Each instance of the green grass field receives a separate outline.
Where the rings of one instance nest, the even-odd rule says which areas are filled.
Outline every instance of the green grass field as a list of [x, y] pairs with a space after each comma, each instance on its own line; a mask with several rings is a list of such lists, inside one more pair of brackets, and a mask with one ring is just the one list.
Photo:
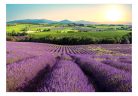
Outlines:
[[38, 38], [43, 38], [49, 36], [50, 36], [54, 38], [68, 37], [72, 37], [70, 38], [74, 37], [78, 38], [82, 37], [86, 38], [84, 37], [91, 38], [100, 38], [98, 39], [107, 38], [120, 38], [125, 35], [129, 33], [127, 32], [85, 32], [77, 33], [79, 32], [73, 33], [64, 33], [50, 32], [41, 32], [37, 33], [30, 33], [29, 36], [30, 36], [37, 39]]
[[[131, 41], [131, 35], [130, 37], [131, 29], [128, 25], [95, 25], [77, 26], [70, 26], [66, 24], [55, 24], [57, 25], [53, 24], [18, 24], [14, 25], [7, 25], [7, 36], [8, 40], [12, 41], [18, 41], [37, 42], [47, 43], [64, 44], [72, 45], [77, 44], [90, 44], [94, 43], [97, 44], [109, 43], [113, 44], [120, 43], [130, 43]], [[20, 38], [21, 36], [25, 36], [28, 37], [24, 39]]]

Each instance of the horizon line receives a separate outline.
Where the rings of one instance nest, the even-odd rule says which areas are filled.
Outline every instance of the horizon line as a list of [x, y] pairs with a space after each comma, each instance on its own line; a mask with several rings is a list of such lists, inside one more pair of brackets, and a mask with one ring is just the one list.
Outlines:
[[106, 22], [102, 21], [104, 22], [91, 21], [87, 20], [82, 19], [84, 20], [80, 19], [81, 20], [74, 20], [66, 19], [54, 20], [41, 18], [41, 19], [36, 18], [28, 19], [30, 18], [26, 19], [16, 19], [8, 21], [5, 22], [7, 23], [12, 21], [23, 20], [36, 20], [34, 19], [39, 20], [47, 20], [56, 21], [57, 23], [64, 20], [73, 21], [71, 22], [84, 21], [91, 22], [103, 24], [105, 23], [106, 24], [121, 24], [119, 23], [123, 24], [127, 24], [131, 23], [132, 26], [132, 22], [126, 22], [128, 21], [124, 22], [114, 22], [110, 23]]

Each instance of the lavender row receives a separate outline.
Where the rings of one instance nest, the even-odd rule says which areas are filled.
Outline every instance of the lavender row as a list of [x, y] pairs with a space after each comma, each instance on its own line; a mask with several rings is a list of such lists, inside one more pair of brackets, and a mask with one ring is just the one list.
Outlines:
[[30, 59], [26, 59], [22, 61], [17, 63], [18, 62], [16, 62], [12, 64], [7, 65], [7, 91], [21, 91], [22, 88], [26, 86], [27, 86], [28, 82], [34, 78], [39, 72], [40, 71], [44, 68], [48, 67], [50, 68], [55, 64], [56, 60], [51, 54], [47, 53], [47, 54], [35, 57]]
[[7, 42], [7, 46], [6, 44], [7, 48], [7, 55], [6, 56], [7, 60], [7, 64], [12, 64], [12, 63], [21, 61], [25, 59], [34, 57], [46, 54], [48, 52], [45, 51], [45, 47], [47, 47], [43, 45], [39, 46], [40, 44], [39, 43], [35, 45], [34, 43], [30, 43], [18, 42]]
[[92, 59], [81, 56], [73, 56], [74, 59], [76, 59], [76, 63], [84, 70], [88, 72], [91, 76], [96, 78], [96, 81], [99, 87], [101, 87], [102, 91], [106, 91], [110, 92], [108, 91], [114, 92], [112, 91], [119, 92], [127, 92], [132, 91], [132, 81], [131, 79], [132, 77], [130, 72], [128, 72], [121, 70], [118, 69], [102, 63]]
[[44, 79], [41, 83], [39, 87], [37, 89], [38, 92], [91, 92], [95, 91], [95, 90], [94, 86], [90, 83], [88, 79], [78, 66], [73, 62], [70, 60], [60, 60], [54, 67], [52, 71], [52, 72], [47, 75], [45, 75]]
[[[43, 52], [47, 51], [45, 52], [58, 53], [74, 54], [85, 54], [94, 55], [98, 53], [107, 54], [107, 53], [110, 54], [118, 54], [118, 56], [124, 54], [132, 55], [131, 54], [131, 52], [124, 52], [127, 51], [131, 51], [131, 45], [123, 45], [119, 44], [121, 45], [115, 44], [109, 44], [101, 45], [103, 44], [87, 45], [80, 45], [74, 46], [76, 45], [72, 46], [64, 45], [65, 46], [61, 45], [50, 44], [34, 43], [28, 43], [20, 42], [20, 44], [16, 42], [7, 42], [7, 49], [8, 51], [16, 49], [20, 51], [20, 50], [25, 52], [26, 53], [35, 55], [39, 54], [43, 54]], [[16, 45], [18, 46], [13, 46]], [[31, 52], [29, 51], [32, 50]], [[116, 51], [117, 50], [119, 51]]]
[[130, 64], [132, 64], [131, 60], [132, 62], [131, 57], [132, 56], [118, 56], [106, 55], [107, 54], [100, 56], [95, 55], [93, 56], [87, 56], [97, 61], [111, 66], [116, 68], [130, 72], [132, 72], [132, 65]]
[[107, 64], [109, 65], [117, 68], [123, 70], [130, 72], [132, 72], [132, 65], [130, 64], [125, 63], [121, 63], [117, 61], [112, 60], [108, 59], [110, 60], [103, 60], [102, 63]]
[[99, 47], [104, 48], [108, 50], [110, 50], [114, 52], [119, 52], [125, 54], [132, 54], [132, 50], [130, 49], [132, 49], [132, 45], [128, 44], [99, 44]]

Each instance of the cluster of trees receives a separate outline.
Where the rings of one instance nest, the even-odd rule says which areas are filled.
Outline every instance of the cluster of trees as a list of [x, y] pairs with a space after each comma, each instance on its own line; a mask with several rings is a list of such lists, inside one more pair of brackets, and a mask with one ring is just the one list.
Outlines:
[[[20, 30], [22, 32], [17, 32], [14, 30], [11, 31], [13, 32], [6, 32], [7, 36], [25, 36], [29, 34], [26, 32], [30, 30], [28, 29], [30, 28], [26, 27]], [[45, 29], [47, 28], [43, 29], [44, 30], [41, 29], [37, 29], [36, 32], [49, 32], [51, 30], [49, 28]]]
[[47, 29], [43, 29], [43, 32], [47, 32], [52, 30], [48, 28]]
[[120, 43], [125, 44], [132, 44], [132, 32], [131, 32], [126, 35], [122, 37], [122, 42]]
[[122, 26], [119, 28], [115, 28], [118, 30], [127, 30], [131, 31], [132, 30], [132, 26]]
[[[71, 36], [67, 37], [63, 37], [65, 36], [58, 38], [59, 37], [54, 37], [51, 35], [49, 35], [45, 37], [37, 38], [33, 38], [33, 36], [30, 36], [29, 38], [29, 36], [22, 39], [21, 38], [21, 37], [16, 39], [19, 41], [30, 42], [34, 42], [49, 43], [57, 44], [66, 45], [72, 45], [87, 44], [131, 44], [132, 42], [132, 33], [127, 33], [129, 34], [122, 36], [124, 37], [110, 38], [96, 38], [92, 37], [94, 38], [86, 37], [74, 37], [76, 36], [69, 37]], [[9, 38], [8, 40], [10, 40]]]
[[47, 28], [43, 29], [36, 29], [36, 32], [47, 32], [51, 31], [49, 28], [45, 29]]
[[15, 30], [11, 31], [13, 32], [7, 32], [6, 35], [9, 36], [26, 36], [27, 34], [27, 32], [25, 31], [19, 32], [15, 32]]
[[81, 24], [71, 23], [66, 25], [70, 27], [79, 26], [83, 26], [81, 27], [85, 26], [85, 24]]
[[8, 24], [5, 26], [16, 26], [16, 24]]

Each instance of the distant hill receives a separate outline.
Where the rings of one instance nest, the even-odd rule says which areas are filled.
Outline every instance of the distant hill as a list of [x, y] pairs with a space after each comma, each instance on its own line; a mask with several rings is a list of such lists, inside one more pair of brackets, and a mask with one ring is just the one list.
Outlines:
[[54, 23], [67, 24], [75, 23], [78, 24], [96, 24], [96, 22], [84, 21], [85, 20], [76, 21], [66, 20], [56, 21], [44, 19], [25, 19], [21, 20], [16, 20], [7, 22], [7, 24], [11, 24], [20, 23], [29, 23], [40, 24], [45, 23], [50, 24]]
[[98, 24], [95, 22], [93, 22], [82, 20], [78, 21], [77, 21], [74, 23], [81, 24]]
[[64, 20], [57, 22], [61, 24], [66, 24], [75, 23], [75, 22], [68, 20]]
[[[7, 22], [7, 24], [11, 24], [22, 23], [28, 23], [41, 24], [50, 24], [54, 23], [65, 24], [69, 24], [73, 23], [80, 24], [103, 24], [106, 22], [94, 22], [82, 20], [78, 21], [73, 21], [65, 19], [66, 20], [56, 21], [45, 19], [24, 19], [22, 20], [15, 20]], [[132, 25], [132, 23], [128, 22], [120, 22], [122, 23], [118, 23], [121, 24]]]
[[52, 23], [56, 23], [56, 21], [49, 20], [45, 19], [25, 19], [21, 20], [17, 20], [6, 22], [11, 24], [16, 23], [33, 23], [37, 24], [46, 23], [51, 24]]

